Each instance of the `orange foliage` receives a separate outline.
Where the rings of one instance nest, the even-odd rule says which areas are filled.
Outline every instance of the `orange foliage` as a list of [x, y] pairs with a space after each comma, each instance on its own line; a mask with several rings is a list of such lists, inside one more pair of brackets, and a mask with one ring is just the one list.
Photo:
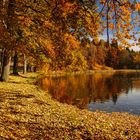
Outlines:
[[76, 3], [74, 3], [66, 2], [62, 4], [62, 10], [65, 12], [70, 12], [74, 10], [77, 6]]
[[76, 37], [70, 34], [66, 33], [65, 35], [64, 33], [64, 39], [67, 43], [67, 44], [73, 48], [74, 49], [75, 48], [79, 48], [80, 47], [80, 43], [76, 38]]
[[44, 21], [44, 25], [42, 25], [46, 28], [50, 28], [49, 29], [53, 27], [51, 26], [53, 26], [51, 22], [47, 21]]
[[114, 30], [114, 23], [109, 23], [109, 28], [113, 30]]
[[40, 44], [41, 42], [44, 47], [45, 49], [46, 47], [46, 49], [49, 54], [51, 58], [55, 58], [56, 56], [56, 54], [54, 50], [55, 47], [53, 43], [50, 39], [40, 38], [39, 37]]
[[65, 17], [66, 18], [69, 13], [73, 13], [77, 6], [76, 3], [71, 3], [68, 1], [64, 3], [63, 1], [62, 8], [62, 13], [63, 17]]
[[18, 18], [21, 23], [22, 27], [23, 26], [29, 27], [32, 23], [32, 21], [31, 17], [29, 17], [19, 16]]
[[140, 10], [140, 2], [138, 2], [137, 4], [136, 2], [135, 8], [137, 11]]

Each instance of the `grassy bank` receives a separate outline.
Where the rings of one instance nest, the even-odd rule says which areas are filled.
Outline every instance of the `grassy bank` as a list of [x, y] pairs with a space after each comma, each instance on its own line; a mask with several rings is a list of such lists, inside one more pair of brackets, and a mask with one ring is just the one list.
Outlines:
[[88, 140], [120, 140], [136, 140], [140, 139], [140, 116], [131, 115], [126, 113], [108, 113], [96, 111], [97, 112], [90, 112], [86, 110], [79, 110], [79, 109], [69, 105], [63, 104], [51, 99], [51, 96], [47, 92], [40, 90], [38, 86], [34, 85], [36, 74], [23, 75], [19, 77], [10, 76], [10, 83], [4, 83], [0, 82], [0, 105], [1, 103], [0, 112], [0, 139], [9, 139], [20, 140], [24, 139], [39, 140], [45, 139], [43, 140], [81, 140], [79, 139]]

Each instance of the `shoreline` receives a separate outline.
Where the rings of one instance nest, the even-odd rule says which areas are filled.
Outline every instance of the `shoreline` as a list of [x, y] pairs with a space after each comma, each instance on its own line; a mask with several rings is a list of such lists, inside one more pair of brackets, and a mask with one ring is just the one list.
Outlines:
[[58, 71], [51, 71], [44, 73], [46, 72], [43, 72], [39, 75], [44, 76], [61, 76], [72, 75], [87, 74], [102, 73], [115, 73], [119, 72], [123, 73], [127, 73], [140, 72], [140, 70], [134, 69], [116, 69], [118, 70], [113, 69], [111, 70], [93, 70], [79, 71], [72, 72]]

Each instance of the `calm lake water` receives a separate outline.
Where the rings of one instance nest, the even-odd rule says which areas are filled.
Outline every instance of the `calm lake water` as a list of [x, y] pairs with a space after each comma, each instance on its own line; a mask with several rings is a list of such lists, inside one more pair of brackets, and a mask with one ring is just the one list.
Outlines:
[[47, 77], [41, 80], [41, 85], [44, 90], [48, 90], [51, 93], [52, 97], [63, 103], [71, 104], [76, 106], [79, 108], [84, 109], [86, 108], [91, 111], [100, 110], [110, 112], [128, 112], [134, 114], [140, 115], [140, 73], [129, 73], [125, 74], [121, 73], [96, 73], [94, 74], [86, 74], [70, 76], [54, 77]]

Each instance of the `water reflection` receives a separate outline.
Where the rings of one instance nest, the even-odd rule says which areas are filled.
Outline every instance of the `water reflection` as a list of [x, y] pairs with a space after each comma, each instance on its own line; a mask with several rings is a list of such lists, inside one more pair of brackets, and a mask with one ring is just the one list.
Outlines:
[[[41, 85], [43, 89], [48, 90], [52, 95], [52, 97], [63, 103], [65, 103], [75, 105], [80, 108], [87, 108], [92, 111], [97, 109], [109, 111], [124, 111], [131, 112], [136, 114], [140, 114], [140, 110], [134, 111], [135, 108], [140, 108], [140, 103], [137, 103], [137, 107], [136, 107], [134, 101], [129, 100], [129, 104], [130, 106], [133, 102], [132, 106], [134, 107], [133, 111], [130, 109], [128, 109], [128, 104], [125, 104], [126, 100], [122, 100], [125, 98], [131, 98], [136, 94], [138, 95], [137, 99], [133, 98], [136, 100], [140, 100], [140, 73], [129, 73], [125, 74], [121, 73], [97, 73], [93, 74], [77, 75], [73, 76], [53, 77], [47, 77], [41, 80]], [[128, 96], [128, 94], [132, 94], [133, 96]], [[114, 109], [117, 108], [119, 109]]]

